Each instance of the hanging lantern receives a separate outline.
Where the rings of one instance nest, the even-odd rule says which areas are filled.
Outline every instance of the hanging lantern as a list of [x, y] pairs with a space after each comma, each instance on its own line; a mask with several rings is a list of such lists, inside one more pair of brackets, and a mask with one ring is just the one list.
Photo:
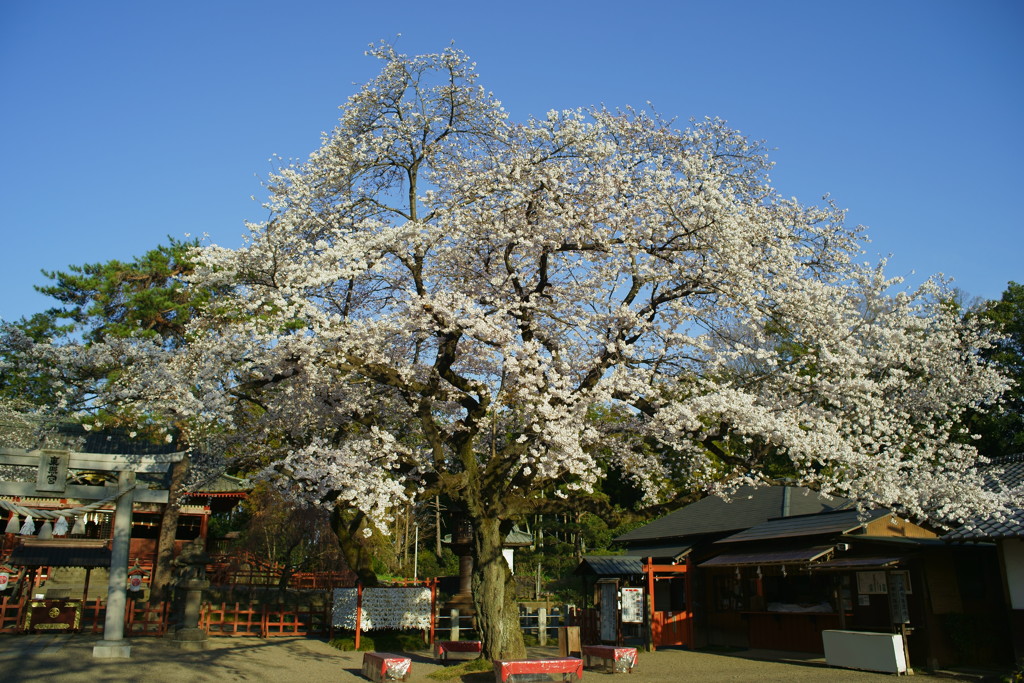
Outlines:
[[21, 528], [19, 532], [22, 535], [34, 535], [35, 531], [35, 526], [33, 518], [31, 515], [27, 515], [24, 523]]
[[67, 517], [61, 516], [54, 525], [53, 530], [53, 534], [56, 536], [63, 536], [67, 535], [68, 531], [68, 526]]
[[133, 592], [139, 592], [143, 590], [143, 580], [148, 574], [139, 566], [137, 558], [133, 567], [128, 573], [128, 583], [127, 590]]
[[71, 532], [73, 536], [74, 535], [85, 535], [85, 515], [79, 515], [75, 517], [75, 521]]
[[20, 521], [18, 516], [16, 513], [12, 512], [5, 529], [5, 533], [12, 534], [19, 533], [20, 525]]
[[0, 566], [0, 592], [5, 591], [9, 584], [10, 580], [10, 569], [4, 566]]
[[53, 531], [52, 526], [50, 520], [46, 519], [43, 523], [39, 531], [38, 537], [44, 540], [48, 540], [53, 538]]
[[757, 566], [756, 574], [758, 579], [761, 579], [762, 577], [762, 571], [760, 566]]
[[785, 577], [787, 576], [787, 572], [786, 567], [785, 565], [782, 565], [781, 572], [782, 576]]

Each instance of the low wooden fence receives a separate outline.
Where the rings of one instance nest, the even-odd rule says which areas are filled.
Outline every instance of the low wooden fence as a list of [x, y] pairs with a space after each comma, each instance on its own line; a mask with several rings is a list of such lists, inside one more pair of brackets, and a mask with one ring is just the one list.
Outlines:
[[[165, 602], [159, 603], [150, 603], [128, 600], [125, 609], [125, 637], [146, 636], [164, 636], [169, 626], [170, 604]], [[27, 598], [18, 598], [2, 597], [0, 601], [0, 633], [17, 633], [21, 631], [24, 620], [25, 609], [31, 600]], [[79, 631], [83, 633], [101, 634], [105, 626], [106, 602], [98, 598], [83, 601]]]
[[254, 636], [258, 637], [328, 635], [330, 631], [331, 609], [329, 605], [322, 609], [296, 607], [273, 605], [256, 605], [236, 602], [232, 604], [224, 603], [217, 605], [205, 603], [201, 611], [199, 626], [210, 636]]
[[[203, 603], [198, 626], [212, 637], [246, 637], [309, 636], [328, 637], [332, 631], [332, 606], [328, 603], [322, 608], [245, 602], [213, 603]], [[521, 607], [520, 623], [524, 633], [535, 636], [540, 644], [557, 642], [557, 629], [561, 626], [580, 626], [584, 642], [594, 642], [587, 634], [597, 634], [597, 611], [572, 607], [554, 606], [549, 610], [543, 607]], [[130, 600], [126, 604], [125, 637], [158, 637], [166, 634], [174, 619], [170, 602], [152, 603]], [[457, 610], [439, 610], [436, 619], [436, 637], [443, 639], [472, 639], [476, 637], [475, 618], [470, 615], [460, 615]], [[0, 599], [0, 633], [16, 633], [20, 631], [27, 599], [4, 597]], [[99, 634], [103, 633], [106, 605], [102, 599], [90, 599], [82, 605], [81, 632]]]

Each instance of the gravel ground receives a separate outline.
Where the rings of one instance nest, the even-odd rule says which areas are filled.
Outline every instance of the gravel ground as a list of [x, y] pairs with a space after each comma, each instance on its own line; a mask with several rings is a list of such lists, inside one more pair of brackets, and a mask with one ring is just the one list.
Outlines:
[[[187, 651], [174, 648], [166, 639], [131, 638], [131, 659], [109, 660], [92, 658], [92, 645], [99, 639], [91, 635], [42, 635], [0, 636], [0, 682], [13, 683], [44, 681], [58, 683], [99, 683], [133, 681], [152, 683], [200, 683], [210, 681], [282, 681], [302, 683], [366, 681], [360, 674], [361, 654], [334, 650], [322, 640], [299, 638], [211, 638], [207, 650]], [[661, 649], [654, 653], [640, 653], [635, 673], [616, 675], [632, 683], [663, 683], [725, 681], [823, 681], [839, 683], [894, 680], [893, 676], [825, 667], [821, 660], [772, 662], [755, 659], [768, 653], [744, 652], [728, 655]], [[409, 683], [428, 683], [427, 675], [438, 668], [427, 651], [410, 654], [413, 662]], [[464, 676], [462, 683], [492, 683], [494, 675], [487, 673]], [[588, 669], [584, 679], [612, 680], [612, 673]], [[538, 648], [531, 650], [531, 656], [555, 656], [554, 650]], [[916, 681], [940, 680], [935, 676], [917, 675]]]

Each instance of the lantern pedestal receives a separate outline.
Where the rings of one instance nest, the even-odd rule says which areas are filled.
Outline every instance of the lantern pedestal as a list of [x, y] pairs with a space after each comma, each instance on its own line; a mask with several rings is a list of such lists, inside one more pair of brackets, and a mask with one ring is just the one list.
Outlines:
[[190, 579], [179, 582], [178, 589], [184, 593], [183, 618], [183, 623], [174, 633], [172, 642], [174, 646], [182, 649], [201, 650], [207, 648], [208, 635], [204, 630], [198, 627], [203, 590], [210, 586], [210, 582], [205, 579]]

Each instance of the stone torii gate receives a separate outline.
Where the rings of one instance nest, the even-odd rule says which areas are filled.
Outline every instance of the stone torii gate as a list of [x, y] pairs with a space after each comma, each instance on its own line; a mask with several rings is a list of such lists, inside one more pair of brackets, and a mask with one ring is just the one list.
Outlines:
[[[131, 646], [124, 641], [124, 618], [127, 599], [128, 564], [133, 502], [168, 503], [168, 490], [135, 489], [137, 473], [165, 473], [172, 463], [182, 460], [183, 452], [135, 455], [73, 452], [68, 450], [0, 448], [0, 465], [38, 467], [36, 482], [0, 481], [0, 495], [69, 498], [94, 501], [116, 498], [113, 539], [103, 640], [93, 646], [93, 656], [99, 658], [130, 657]], [[66, 475], [68, 470], [118, 472], [117, 486], [68, 485]]]

